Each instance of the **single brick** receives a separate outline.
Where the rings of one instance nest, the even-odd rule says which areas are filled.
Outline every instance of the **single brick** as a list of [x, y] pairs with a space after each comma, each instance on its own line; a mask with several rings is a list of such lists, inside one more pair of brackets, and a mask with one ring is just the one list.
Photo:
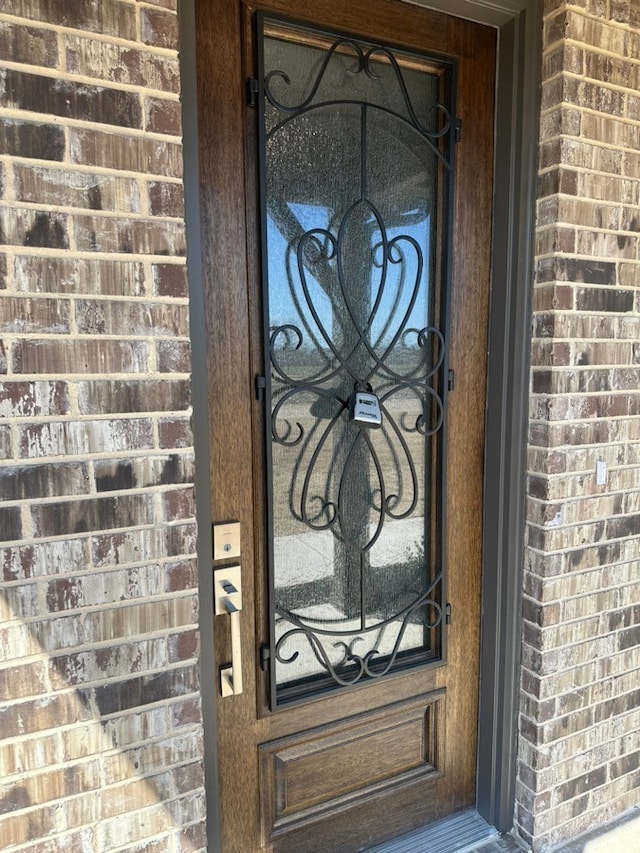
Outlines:
[[171, 56], [158, 56], [145, 49], [140, 49], [133, 46], [125, 47], [74, 34], [66, 35], [65, 49], [67, 69], [70, 73], [117, 83], [129, 84], [163, 92], [178, 94], [180, 88], [179, 67], [178, 60]]
[[558, 281], [573, 281], [585, 284], [616, 284], [616, 264], [609, 261], [598, 261], [587, 258], [554, 258], [550, 261], [554, 278]]
[[96, 461], [94, 465], [96, 488], [97, 492], [124, 490], [138, 488], [146, 488], [158, 485], [172, 485], [193, 482], [193, 458], [191, 454], [171, 454], [170, 456], [156, 457], [147, 456], [131, 459]]
[[177, 16], [173, 13], [151, 8], [142, 8], [140, 15], [142, 39], [144, 43], [157, 47], [170, 48], [176, 49], [178, 44], [178, 25]]
[[152, 215], [157, 216], [184, 218], [184, 191], [182, 183], [154, 182], [149, 183], [149, 208]]
[[199, 650], [199, 638], [197, 630], [191, 630], [172, 635], [168, 639], [167, 650], [170, 663], [177, 663], [188, 660], [193, 658], [197, 658]]
[[70, 404], [68, 383], [63, 381], [43, 381], [10, 381], [0, 382], [0, 416], [31, 417], [63, 415], [70, 412]]
[[0, 539], [7, 541], [19, 540], [22, 536], [22, 525], [20, 507], [12, 507], [0, 506]]
[[29, 247], [64, 249], [68, 249], [69, 243], [67, 228], [67, 219], [65, 215], [50, 211], [24, 210], [12, 210], [6, 207], [0, 211], [0, 243], [7, 245], [23, 245]]
[[142, 639], [132, 643], [128, 643], [70, 654], [61, 655], [51, 658], [49, 664], [52, 676], [59, 675], [66, 684], [76, 685], [106, 679], [114, 679], [134, 673], [162, 669], [166, 666], [168, 660], [172, 663], [177, 661], [169, 660], [166, 637], [150, 639]]
[[167, 556], [165, 540], [163, 531], [157, 527], [149, 530], [136, 530], [116, 533], [98, 534], [92, 537], [92, 557], [94, 565], [98, 567], [156, 560]]
[[3, 301], [3, 313], [0, 319], [0, 332], [21, 334], [34, 332], [60, 334], [69, 333], [71, 318], [71, 305], [68, 299], [52, 299], [25, 297], [12, 297], [4, 296]]
[[184, 625], [194, 626], [197, 618], [196, 595], [140, 603], [88, 613], [83, 621], [86, 643], [90, 645], [121, 639], [129, 640], [134, 637], [147, 635], [153, 632], [164, 632], [170, 625], [174, 630]]
[[192, 488], [167, 492], [162, 495], [162, 505], [163, 519], [167, 521], [183, 520], [195, 517], [195, 500]]
[[0, 706], [0, 728], [5, 738], [21, 737], [34, 732], [43, 732], [49, 730], [57, 730], [61, 727], [78, 723], [84, 720], [87, 721], [92, 717], [89, 709], [79, 696], [59, 695], [51, 695], [46, 697], [26, 702], [12, 704], [8, 706]]
[[135, 254], [184, 256], [186, 252], [186, 240], [183, 222], [173, 221], [145, 220], [133, 219], [129, 220], [110, 217], [84, 216], [75, 216], [74, 221], [75, 238], [79, 250]]
[[164, 701], [187, 692], [194, 692], [198, 689], [197, 674], [195, 667], [185, 667], [177, 669], [171, 669], [161, 673], [121, 681], [100, 686], [95, 689], [95, 701], [100, 714], [106, 715], [134, 708], [142, 707], [147, 704]]
[[[79, 407], [82, 414], [103, 414], [183, 411], [190, 406], [190, 383], [185, 380], [173, 380], [167, 377], [161, 380], [147, 379], [107, 380], [101, 379], [82, 381], [78, 384]], [[179, 426], [172, 434], [170, 426], [175, 421], [171, 420], [167, 423], [160, 422], [161, 447], [185, 447], [193, 444], [190, 432]]]
[[140, 211], [140, 201], [137, 183], [133, 178], [90, 174], [62, 168], [58, 169], [44, 168], [36, 166], [16, 164], [14, 168], [14, 181], [16, 197], [21, 201], [64, 207], [87, 208], [95, 210], [120, 211], [128, 213]]
[[0, 105], [29, 112], [46, 113], [70, 119], [112, 124], [122, 127], [140, 128], [142, 124], [142, 111], [139, 96], [135, 93], [117, 88], [106, 88], [28, 73], [10, 68], [4, 71], [3, 78], [0, 82]]
[[184, 337], [188, 335], [188, 309], [186, 305], [180, 305], [160, 303], [154, 304], [135, 302], [96, 300], [78, 300], [75, 304], [76, 323], [80, 334], [96, 334], [119, 335], [124, 328], [131, 336], [169, 336]]
[[63, 161], [65, 152], [65, 130], [60, 126], [9, 119], [4, 119], [0, 124], [0, 150], [7, 155], [54, 161]]
[[595, 84], [588, 81], [567, 77], [564, 86], [564, 101], [571, 104], [598, 112], [619, 116], [623, 115], [625, 102], [623, 93], [613, 88], [603, 86], [601, 82]]
[[77, 538], [29, 545], [18, 548], [8, 548], [0, 551], [0, 565], [2, 572], [1, 576], [4, 581], [26, 580], [30, 578], [45, 577], [61, 573], [76, 571], [85, 571], [91, 564], [88, 541], [82, 538]]
[[[12, 699], [19, 699], [44, 693], [47, 687], [44, 669], [41, 661], [37, 661], [26, 664], [18, 664], [14, 662], [12, 666], [8, 668], [0, 669], [0, 696]], [[0, 787], [0, 802], [2, 802], [1, 785]]]
[[633, 291], [616, 290], [599, 288], [577, 288], [575, 297], [577, 311], [610, 312], [620, 313], [632, 311], [634, 307], [634, 295]]
[[145, 123], [145, 130], [155, 133], [166, 134], [178, 136], [182, 134], [182, 119], [181, 106], [179, 100], [170, 100], [166, 98], [149, 97], [145, 101], [144, 105]]
[[39, 373], [57, 374], [116, 373], [143, 372], [147, 369], [148, 361], [147, 346], [141, 342], [93, 339], [59, 340], [32, 340], [24, 339], [16, 342], [13, 351], [13, 370], [22, 374]]
[[158, 367], [161, 372], [170, 373], [191, 373], [191, 346], [189, 341], [181, 341], [163, 340], [156, 344]]
[[188, 296], [188, 284], [185, 264], [165, 263], [164, 264], [153, 264], [153, 278], [155, 291], [159, 296], [168, 297], [180, 297], [184, 298]]
[[30, 511], [36, 535], [42, 537], [96, 531], [114, 528], [124, 528], [150, 524], [153, 520], [153, 510], [149, 496], [136, 494], [110, 498], [94, 498], [89, 500], [65, 501], [49, 504], [32, 505]]
[[2, 22], [0, 26], [0, 55], [3, 59], [18, 63], [25, 63], [31, 66], [43, 66], [53, 68], [58, 66], [58, 58], [57, 37], [55, 32], [45, 29], [25, 26], [22, 24]]
[[0, 468], [0, 492], [4, 500], [13, 501], [45, 498], [57, 496], [83, 494], [89, 493], [89, 473], [86, 465], [79, 463], [64, 463], [52, 465], [34, 465], [11, 468]]
[[132, 41], [136, 40], [136, 17], [135, 8], [127, 4], [107, 0], [98, 4], [90, 0], [74, 0], [73, 5], [45, 0], [11, 0], [11, 15], [57, 26], [62, 26], [115, 36]]
[[126, 137], [118, 134], [94, 130], [70, 128], [69, 132], [70, 140], [71, 163], [87, 166], [97, 166], [109, 169], [124, 170], [147, 175], [157, 175], [178, 178], [182, 176], [182, 152], [180, 144], [147, 139], [136, 136]]
[[[193, 435], [190, 419], [173, 417], [165, 419], [160, 418], [158, 424], [159, 446], [162, 448], [180, 448], [191, 447], [193, 444]], [[172, 407], [174, 410], [178, 407]]]
[[153, 448], [153, 424], [149, 418], [126, 418], [107, 420], [103, 419], [91, 421], [86, 420], [27, 424], [19, 427], [20, 455], [24, 458], [31, 458], [100, 453], [107, 451], [120, 452], [134, 448], [139, 450]]
[[198, 588], [198, 570], [196, 560], [186, 560], [175, 563], [166, 564], [166, 592], [179, 592]]
[[73, 294], [77, 293], [139, 297], [146, 294], [146, 284], [143, 264], [137, 261], [49, 258], [17, 255], [15, 262], [16, 290], [26, 292]]
[[194, 522], [185, 524], [176, 524], [165, 528], [166, 550], [168, 556], [193, 555], [196, 550], [197, 528]]
[[[640, 646], [640, 624], [633, 627], [622, 631], [618, 634], [618, 646], [620, 650], [635, 648]], [[640, 698], [640, 691], [636, 691], [634, 695], [635, 701], [632, 702], [631, 700], [623, 702], [620, 709], [616, 713], [621, 713], [636, 707]], [[636, 523], [636, 536], [638, 529]]]
[[175, 703], [170, 706], [170, 711], [172, 726], [172, 730], [177, 729], [183, 726], [190, 726], [197, 724], [201, 721], [201, 710], [200, 699], [185, 697], [182, 701]]

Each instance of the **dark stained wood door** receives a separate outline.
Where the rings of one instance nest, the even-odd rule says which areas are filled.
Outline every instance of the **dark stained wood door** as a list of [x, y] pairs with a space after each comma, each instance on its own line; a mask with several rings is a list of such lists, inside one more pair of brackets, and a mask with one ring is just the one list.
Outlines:
[[[238, 520], [241, 524], [241, 557], [214, 562], [214, 567], [240, 564], [243, 607], [238, 617], [243, 679], [241, 694], [217, 697], [218, 747], [223, 853], [306, 853], [334, 853], [361, 850], [474, 804], [479, 646], [486, 333], [489, 296], [495, 35], [491, 29], [393, 0], [318, 0], [314, 3], [280, 0], [250, 4], [236, 0], [200, 0], [196, 3], [202, 233], [209, 385], [212, 504], [215, 522]], [[258, 76], [256, 11], [324, 31], [441, 59], [455, 71], [455, 116], [460, 128], [451, 193], [450, 256], [444, 247], [432, 264], [436, 275], [448, 278], [448, 297], [436, 296], [448, 354], [439, 382], [454, 384], [446, 399], [446, 433], [440, 437], [444, 502], [430, 523], [445, 558], [446, 586], [442, 583], [442, 638], [434, 659], [385, 675], [360, 679], [355, 687], [331, 689], [293, 701], [274, 700], [274, 669], [261, 664], [261, 648], [273, 650], [274, 636], [269, 623], [269, 556], [273, 503], [269, 504], [268, 412], [256, 389], [256, 377], [267, 375], [263, 315], [259, 156], [259, 111], [248, 103], [247, 81]], [[211, 662], [210, 677], [220, 683], [220, 668], [232, 660], [231, 617], [215, 616], [216, 660]], [[447, 220], [445, 194], [439, 194], [440, 218]], [[446, 604], [452, 616], [445, 625]]]

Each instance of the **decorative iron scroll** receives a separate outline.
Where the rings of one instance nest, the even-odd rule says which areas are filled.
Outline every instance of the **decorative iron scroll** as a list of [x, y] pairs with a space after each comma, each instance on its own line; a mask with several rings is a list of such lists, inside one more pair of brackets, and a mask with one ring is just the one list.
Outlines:
[[[270, 441], [294, 456], [288, 484], [288, 513], [304, 530], [329, 533], [358, 577], [353, 583], [360, 588], [360, 605], [341, 606], [339, 615], [310, 615], [287, 599], [286, 593], [272, 587], [273, 638], [272, 657], [281, 667], [295, 662], [304, 646], [334, 685], [346, 686], [390, 672], [401, 655], [407, 628], [417, 625], [429, 633], [442, 626], [442, 568], [427, 570], [428, 554], [413, 554], [421, 568], [422, 581], [414, 584], [410, 576], [396, 597], [396, 611], [390, 614], [366, 602], [371, 553], [388, 523], [411, 518], [420, 506], [423, 515], [427, 473], [415, 462], [412, 446], [418, 439], [438, 448], [446, 410], [441, 392], [446, 340], [435, 324], [413, 325], [428, 262], [423, 245], [411, 234], [390, 226], [369, 189], [367, 166], [369, 117], [382, 112], [419, 136], [445, 172], [450, 172], [451, 113], [438, 102], [433, 110], [438, 127], [430, 130], [417, 117], [396, 55], [384, 45], [364, 46], [352, 39], [339, 38], [330, 46], [299, 103], [287, 103], [288, 74], [278, 69], [265, 73], [262, 88], [269, 112], [268, 127], [262, 127], [267, 171], [281, 131], [312, 112], [346, 104], [360, 112], [359, 193], [345, 210], [332, 216], [326, 227], [302, 228], [288, 240], [285, 276], [290, 300], [299, 321], [276, 324], [268, 316], [267, 355], [269, 363]], [[326, 72], [338, 53], [354, 57], [349, 73], [375, 79], [381, 62], [392, 68], [401, 110], [363, 100], [326, 98], [321, 95]], [[382, 428], [374, 431], [349, 417], [349, 400], [354, 390], [366, 388], [376, 395], [382, 417]], [[314, 296], [318, 281], [331, 302], [330, 322]], [[360, 281], [369, 281], [366, 306], [354, 292], [354, 268]], [[364, 236], [354, 263], [354, 233]]]

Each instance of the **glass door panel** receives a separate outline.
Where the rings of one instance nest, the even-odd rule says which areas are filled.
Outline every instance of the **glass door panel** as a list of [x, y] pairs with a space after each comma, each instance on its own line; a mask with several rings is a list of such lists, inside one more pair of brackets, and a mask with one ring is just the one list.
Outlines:
[[444, 661], [444, 556], [441, 536], [445, 423], [448, 232], [452, 175], [454, 65], [450, 62], [261, 18], [260, 134], [267, 423], [267, 446], [272, 705], [312, 697], [326, 690], [349, 686], [415, 665]]

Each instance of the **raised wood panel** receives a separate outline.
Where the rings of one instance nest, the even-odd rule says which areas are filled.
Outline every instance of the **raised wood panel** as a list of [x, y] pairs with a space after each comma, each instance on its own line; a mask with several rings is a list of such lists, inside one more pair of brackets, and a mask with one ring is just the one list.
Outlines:
[[315, 821], [329, 813], [334, 814], [363, 800], [374, 797], [389, 788], [431, 777], [435, 779], [443, 774], [445, 701], [445, 690], [390, 707], [383, 712], [364, 714], [353, 720], [347, 720], [269, 742], [260, 746], [262, 832], [265, 842], [290, 830]]

